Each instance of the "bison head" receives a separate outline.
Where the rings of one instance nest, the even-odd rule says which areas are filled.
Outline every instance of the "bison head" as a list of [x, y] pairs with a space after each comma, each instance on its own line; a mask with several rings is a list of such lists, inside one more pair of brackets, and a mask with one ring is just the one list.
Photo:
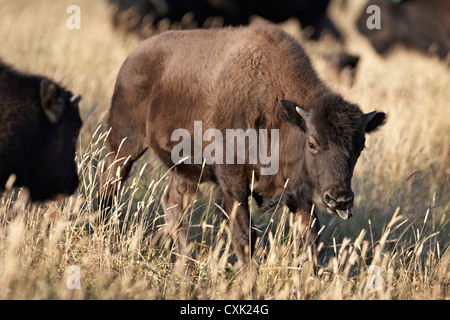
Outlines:
[[322, 98], [309, 107], [302, 107], [292, 101], [286, 100], [281, 101], [284, 109], [288, 111], [289, 117], [304, 133], [301, 149], [304, 154], [305, 167], [310, 181], [321, 195], [322, 201], [330, 214], [337, 214], [344, 219], [350, 219], [353, 215], [351, 209], [353, 205], [354, 195], [351, 186], [351, 181], [357, 160], [365, 146], [365, 135], [374, 132], [386, 122], [386, 113], [375, 111], [365, 114], [356, 105], [348, 103], [338, 96]]
[[79, 115], [78, 104], [81, 98], [81, 95], [73, 95], [55, 83], [47, 79], [43, 79], [40, 84], [40, 96], [41, 114], [35, 128], [30, 130], [35, 133], [35, 146], [30, 147], [35, 150], [31, 153], [33, 159], [27, 181], [22, 184], [29, 187], [32, 200], [37, 201], [42, 201], [56, 196], [61, 194], [70, 195], [76, 190], [79, 182], [74, 158], [75, 154], [76, 142], [82, 122]]

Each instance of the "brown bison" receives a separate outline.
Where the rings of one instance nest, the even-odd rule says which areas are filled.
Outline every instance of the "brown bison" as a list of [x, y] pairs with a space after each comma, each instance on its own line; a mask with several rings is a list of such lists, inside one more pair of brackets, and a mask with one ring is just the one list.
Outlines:
[[340, 33], [326, 14], [330, 0], [108, 0], [114, 9], [112, 19], [113, 27], [123, 29], [127, 32], [133, 32], [146, 39], [151, 26], [155, 25], [163, 19], [167, 19], [171, 22], [182, 21], [187, 13], [192, 13], [192, 18], [200, 26], [204, 26], [209, 17], [223, 17], [223, 26], [237, 26], [249, 24], [251, 16], [257, 15], [276, 23], [285, 21], [292, 17], [298, 18], [302, 26], [311, 28], [311, 38], [317, 40], [325, 30], [337, 38], [341, 37]]
[[397, 44], [426, 53], [437, 54], [440, 58], [445, 59], [450, 51], [450, 1], [446, 0], [407, 0], [394, 2], [389, 0], [370, 0], [367, 5], [376, 5], [380, 10], [380, 28], [367, 28], [367, 21], [373, 12], [366, 13], [366, 6], [357, 21], [358, 30], [368, 38], [377, 52], [381, 54], [385, 54]]
[[74, 95], [46, 77], [23, 74], [14, 70], [0, 61], [0, 195], [3, 190], [8, 179], [14, 173], [16, 177], [14, 185], [27, 187], [30, 192], [30, 196], [33, 201], [41, 201], [55, 197], [61, 194], [70, 195], [77, 189], [78, 181], [75, 159], [75, 144], [81, 125], [78, 107], [81, 95]]
[[[312, 211], [314, 190], [320, 193], [324, 205], [331, 214], [337, 214], [346, 220], [351, 217], [354, 196], [351, 187], [352, 174], [357, 160], [365, 144], [365, 134], [374, 132], [385, 123], [386, 117], [382, 112], [363, 113], [360, 108], [330, 90], [317, 76], [304, 49], [295, 40], [280, 29], [269, 24], [248, 27], [184, 31], [170, 31], [148, 39], [131, 52], [119, 71], [112, 100], [108, 123], [111, 130], [108, 141], [110, 151], [100, 170], [100, 183], [103, 206], [109, 205], [116, 189], [116, 173], [122, 180], [127, 177], [134, 162], [150, 147], [167, 167], [176, 167], [170, 172], [169, 185], [162, 199], [168, 231], [183, 225], [181, 214], [187, 195], [195, 192], [198, 181], [212, 181], [218, 184], [224, 196], [224, 210], [231, 218], [232, 242], [237, 256], [243, 264], [249, 261], [248, 247], [253, 247], [257, 235], [251, 227], [248, 200], [251, 194], [262, 209], [273, 208], [280, 199], [301, 221], [305, 229], [316, 216]], [[316, 220], [304, 239], [310, 243], [316, 242], [319, 224]], [[181, 239], [185, 238], [184, 232], [180, 232]]]

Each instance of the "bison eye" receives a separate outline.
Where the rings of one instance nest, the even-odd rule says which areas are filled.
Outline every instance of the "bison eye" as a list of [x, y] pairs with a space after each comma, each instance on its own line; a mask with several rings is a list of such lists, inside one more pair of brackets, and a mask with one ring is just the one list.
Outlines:
[[316, 146], [311, 142], [308, 142], [309, 149], [313, 152], [317, 152]]

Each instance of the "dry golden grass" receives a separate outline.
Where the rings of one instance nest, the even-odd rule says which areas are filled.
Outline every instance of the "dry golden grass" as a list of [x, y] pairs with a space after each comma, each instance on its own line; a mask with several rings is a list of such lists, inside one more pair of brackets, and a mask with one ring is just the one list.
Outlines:
[[[323, 225], [318, 274], [305, 274], [299, 266], [298, 234], [291, 215], [282, 207], [273, 215], [253, 213], [253, 218], [263, 237], [257, 256], [261, 264], [250, 272], [257, 283], [242, 281], [242, 276], [233, 269], [228, 225], [214, 203], [221, 204], [217, 187], [204, 185], [197, 200], [187, 211], [192, 242], [190, 257], [180, 257], [170, 244], [154, 244], [155, 232], [163, 222], [159, 203], [166, 184], [166, 171], [150, 151], [137, 163], [118, 200], [117, 215], [106, 224], [93, 223], [89, 228], [86, 222], [96, 217], [97, 163], [104, 153], [104, 128], [96, 129], [105, 119], [117, 73], [122, 62], [140, 40], [114, 32], [110, 26], [109, 13], [104, 1], [48, 1], [5, 0], [0, 3], [0, 57], [23, 71], [46, 75], [61, 82], [73, 92], [82, 94], [81, 113], [85, 122], [80, 136], [77, 160], [81, 182], [78, 193], [58, 204], [26, 205], [24, 191], [7, 191], [0, 199], [0, 299], [225, 299], [242, 298], [265, 299], [448, 299], [450, 279], [449, 224], [449, 191], [450, 73], [446, 63], [400, 48], [384, 59], [376, 55], [351, 24], [360, 8], [352, 7], [342, 11], [336, 4], [330, 9], [337, 23], [352, 40], [346, 45], [348, 50], [362, 57], [354, 84], [351, 88], [346, 74], [339, 78], [329, 72], [322, 55], [339, 46], [331, 40], [305, 44], [320, 75], [331, 87], [367, 111], [375, 108], [389, 113], [388, 124], [378, 133], [369, 137], [366, 150], [358, 163], [353, 181], [356, 198], [355, 218], [349, 221], [341, 221], [326, 214], [322, 207], [316, 207]], [[68, 30], [65, 26], [67, 5], [79, 4], [82, 15], [81, 30]], [[81, 289], [68, 289], [67, 282], [72, 274], [66, 272], [70, 266], [77, 266], [81, 272]], [[292, 20], [282, 25], [287, 30], [300, 38], [299, 24]], [[380, 283], [374, 289], [370, 269], [378, 267]]]

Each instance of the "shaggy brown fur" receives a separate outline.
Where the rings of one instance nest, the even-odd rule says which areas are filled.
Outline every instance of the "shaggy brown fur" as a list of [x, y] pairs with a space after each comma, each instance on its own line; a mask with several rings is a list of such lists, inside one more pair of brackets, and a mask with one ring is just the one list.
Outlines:
[[79, 96], [73, 97], [72, 93], [66, 90], [51, 80], [45, 77], [23, 74], [14, 70], [0, 61], [0, 195], [10, 174], [16, 174], [15, 185], [29, 187], [31, 200], [42, 201], [62, 193], [68, 195], [72, 194], [78, 186], [78, 177], [74, 160], [75, 154], [75, 144], [81, 125], [78, 107]]
[[368, 38], [378, 53], [385, 54], [393, 47], [398, 44], [427, 53], [436, 54], [444, 60], [448, 55], [450, 50], [450, 1], [444, 0], [405, 0], [398, 3], [388, 0], [370, 0], [367, 5], [376, 5], [380, 8], [381, 20], [381, 28], [371, 30], [367, 28], [366, 21], [370, 15], [365, 12], [366, 6], [357, 21], [358, 30]]
[[[186, 31], [170, 31], [144, 41], [128, 56], [118, 75], [111, 107], [108, 126], [112, 128], [108, 141], [111, 152], [103, 164], [104, 172], [101, 176], [102, 193], [107, 197], [103, 205], [110, 205], [115, 186], [108, 182], [108, 177], [114, 176], [120, 166], [120, 178], [125, 180], [133, 163], [150, 146], [167, 167], [172, 167], [171, 152], [177, 141], [171, 141], [171, 133], [178, 128], [189, 129], [193, 138], [193, 121], [202, 121], [203, 129], [215, 128], [224, 133], [226, 129], [279, 129], [279, 171], [273, 175], [259, 175], [261, 164], [208, 164], [203, 171], [200, 165], [179, 164], [169, 180], [169, 186], [162, 200], [169, 232], [179, 224], [184, 196], [192, 192], [201, 174], [201, 181], [212, 181], [218, 184], [223, 192], [226, 212], [230, 214], [235, 203], [239, 203], [231, 220], [234, 250], [242, 263], [249, 262], [248, 245], [257, 239], [253, 229], [250, 236], [248, 202], [253, 171], [255, 175], [253, 195], [263, 208], [269, 208], [280, 198], [307, 228], [315, 215], [311, 218], [312, 195], [315, 190], [321, 194], [325, 205], [331, 213], [344, 212], [352, 206], [351, 178], [355, 163], [364, 145], [364, 133], [374, 131], [385, 122], [385, 113], [363, 114], [358, 106], [347, 102], [327, 88], [318, 78], [305, 51], [294, 39], [277, 27], [265, 25], [247, 27]], [[305, 238], [310, 244], [317, 240], [318, 220], [312, 230], [305, 231]], [[301, 106], [302, 115], [296, 111], [296, 106]]]

